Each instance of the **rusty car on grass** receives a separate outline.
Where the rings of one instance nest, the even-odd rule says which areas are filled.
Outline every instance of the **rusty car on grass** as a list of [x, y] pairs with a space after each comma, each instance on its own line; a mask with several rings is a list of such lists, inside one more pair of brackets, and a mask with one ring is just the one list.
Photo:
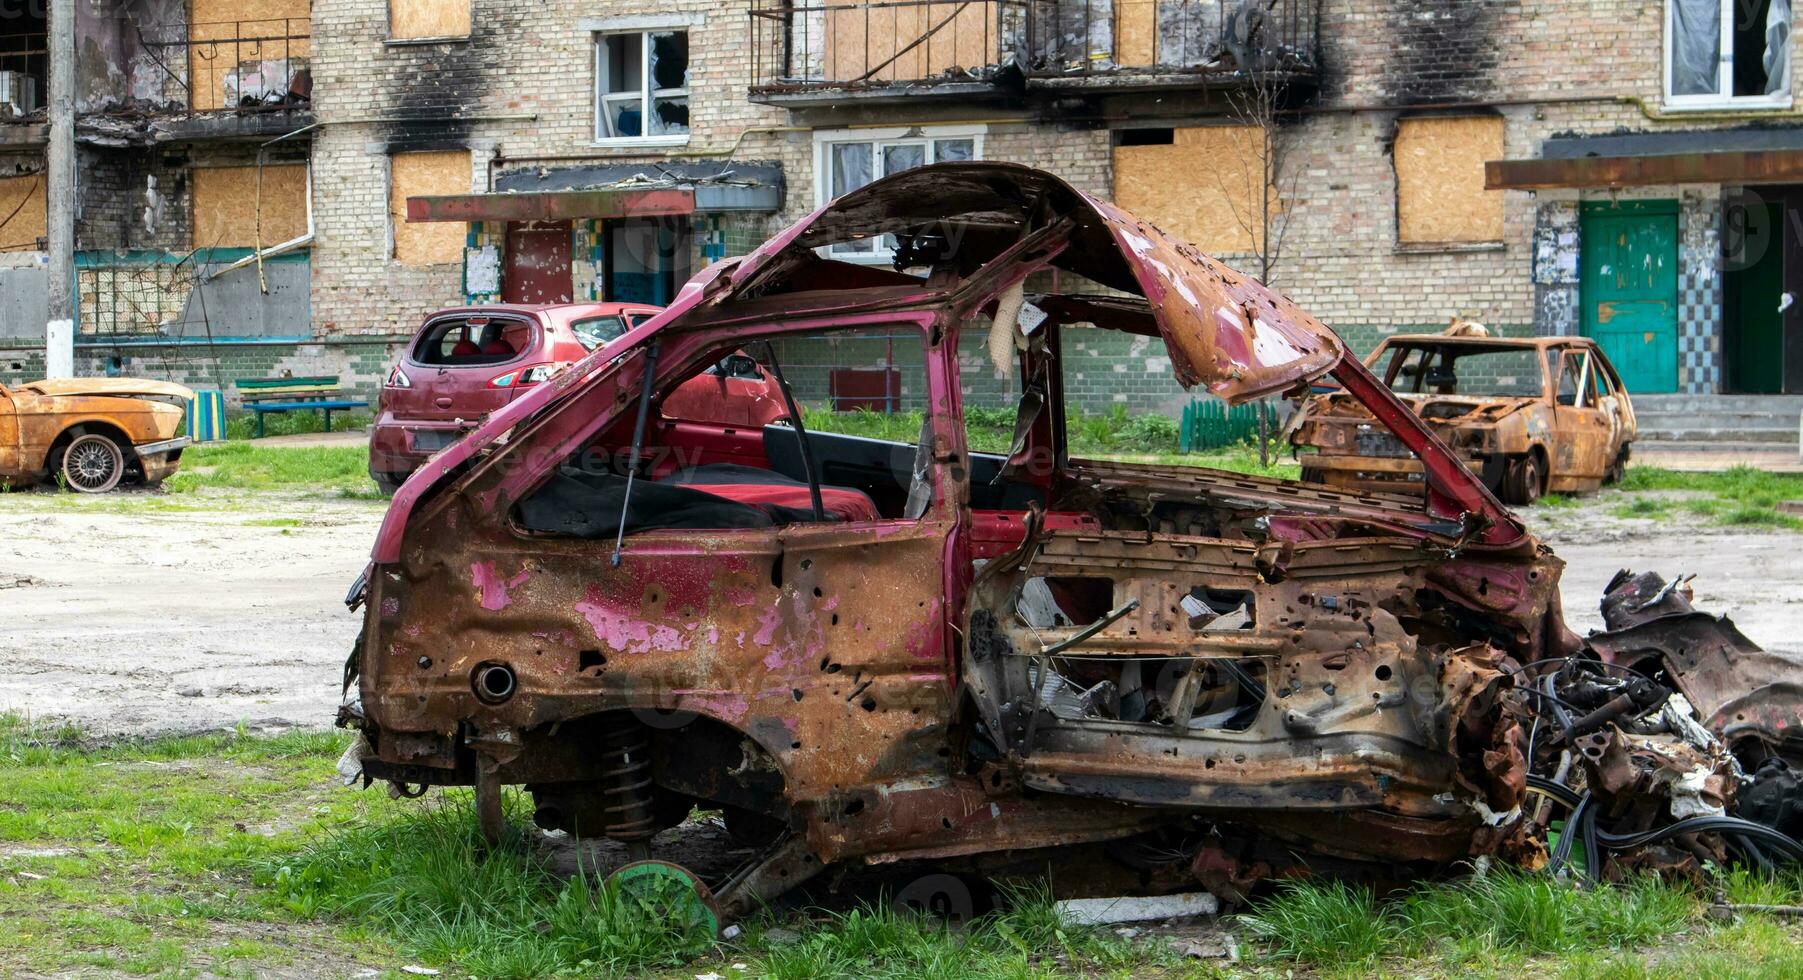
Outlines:
[[[696, 886], [731, 917], [831, 869], [919, 862], [978, 869], [1056, 854], [1072, 889], [1208, 890], [1238, 899], [1264, 879], [1299, 872], [1411, 877], [1485, 854], [1533, 867], [1569, 857], [1545, 846], [1553, 820], [1581, 829], [1562, 839], [1694, 869], [1773, 829], [1730, 816], [1752, 773], [1789, 766], [1800, 699], [1795, 662], [1748, 646], [1726, 623], [1689, 610], [1681, 590], [1627, 577], [1612, 594], [1621, 630], [1584, 640], [1565, 626], [1560, 564], [1429, 426], [1325, 327], [1286, 298], [1053, 176], [1016, 165], [960, 162], [906, 171], [847, 194], [741, 259], [715, 264], [686, 285], [669, 309], [497, 412], [400, 488], [349, 603], [365, 615], [339, 720], [361, 733], [346, 766], [411, 796], [433, 786], [472, 786], [485, 835], [507, 838], [501, 788], [524, 787], [538, 827], [622, 842], [641, 859], [695, 806], [718, 811], [755, 857]], [[1326, 377], [1422, 463], [1424, 493], [1410, 497], [1194, 468], [1085, 460], [1067, 452], [1059, 325], [1085, 325], [1162, 341], [1178, 380], [1232, 402], [1302, 392]], [[918, 440], [891, 442], [807, 430], [786, 380], [819, 345], [866, 333], [891, 343], [926, 411]], [[671, 415], [661, 400], [735, 349], [760, 359], [789, 401], [787, 422], [755, 427], [703, 424]], [[1010, 453], [974, 453], [965, 442], [960, 336], [975, 331], [1013, 376], [1019, 413]], [[893, 270], [833, 261], [824, 246], [892, 235]]]
[[[1383, 340], [1365, 362], [1506, 504], [1531, 504], [1546, 492], [1579, 493], [1592, 491], [1621, 479], [1637, 432], [1632, 403], [1616, 372], [1594, 340], [1581, 337], [1511, 338], [1443, 335], [1396, 335]], [[1309, 398], [1292, 421], [1290, 442], [1298, 449], [1305, 481], [1377, 491], [1421, 489], [1424, 468], [1407, 446], [1374, 420], [1369, 410], [1347, 392], [1325, 392]]]
[[81, 378], [37, 381], [9, 387], [0, 384], [0, 481], [12, 486], [24, 486], [50, 480], [77, 492], [102, 493], [125, 483], [156, 485], [174, 473], [190, 440], [185, 436], [184, 412], [193, 391], [180, 385], [156, 380], [120, 378]]

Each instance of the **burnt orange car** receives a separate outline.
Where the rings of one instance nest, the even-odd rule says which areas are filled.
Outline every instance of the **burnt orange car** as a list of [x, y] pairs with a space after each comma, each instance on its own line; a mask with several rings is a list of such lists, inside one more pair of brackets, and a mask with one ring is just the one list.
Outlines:
[[0, 482], [19, 487], [51, 478], [77, 492], [98, 493], [110, 491], [125, 481], [154, 485], [176, 472], [183, 450], [189, 443], [184, 427], [185, 404], [194, 395], [190, 389], [170, 382], [124, 378], [83, 378], [37, 381], [11, 388], [0, 385]]
[[[1397, 335], [1382, 342], [1365, 363], [1508, 504], [1528, 505], [1547, 492], [1588, 492], [1621, 479], [1637, 432], [1633, 407], [1616, 371], [1592, 339], [1580, 337], [1507, 338], [1439, 335]], [[1315, 395], [1292, 420], [1290, 442], [1300, 453], [1305, 481], [1363, 490], [1420, 489], [1424, 483], [1421, 462], [1349, 395], [1337, 392]]]

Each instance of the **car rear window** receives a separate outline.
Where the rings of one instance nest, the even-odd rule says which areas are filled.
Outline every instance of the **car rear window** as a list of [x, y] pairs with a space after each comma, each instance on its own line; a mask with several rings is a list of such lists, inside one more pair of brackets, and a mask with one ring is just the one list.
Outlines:
[[424, 331], [414, 348], [413, 359], [420, 364], [440, 366], [478, 366], [498, 364], [513, 360], [525, 352], [532, 342], [532, 329], [527, 321], [489, 317], [455, 317], [433, 322]]
[[579, 343], [587, 350], [591, 351], [623, 335], [628, 330], [628, 325], [622, 317], [616, 315], [587, 318], [573, 321], [571, 326]]

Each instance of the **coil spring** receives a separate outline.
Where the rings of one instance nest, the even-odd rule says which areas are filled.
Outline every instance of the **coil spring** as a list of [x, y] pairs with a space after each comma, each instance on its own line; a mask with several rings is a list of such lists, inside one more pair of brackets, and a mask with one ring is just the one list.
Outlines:
[[602, 754], [602, 789], [607, 837], [622, 842], [643, 841], [653, 836], [657, 829], [653, 806], [652, 780], [649, 774], [649, 739], [645, 726], [628, 717], [610, 723], [603, 737]]

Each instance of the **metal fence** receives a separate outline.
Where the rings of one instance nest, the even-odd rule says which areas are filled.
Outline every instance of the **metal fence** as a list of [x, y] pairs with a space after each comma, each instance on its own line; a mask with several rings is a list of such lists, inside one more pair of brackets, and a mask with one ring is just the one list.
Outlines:
[[1278, 412], [1268, 403], [1263, 401], [1231, 407], [1221, 401], [1213, 399], [1196, 399], [1184, 408], [1180, 421], [1179, 452], [1185, 454], [1223, 449], [1252, 442], [1260, 435], [1262, 415], [1265, 433], [1275, 432], [1278, 422]]

